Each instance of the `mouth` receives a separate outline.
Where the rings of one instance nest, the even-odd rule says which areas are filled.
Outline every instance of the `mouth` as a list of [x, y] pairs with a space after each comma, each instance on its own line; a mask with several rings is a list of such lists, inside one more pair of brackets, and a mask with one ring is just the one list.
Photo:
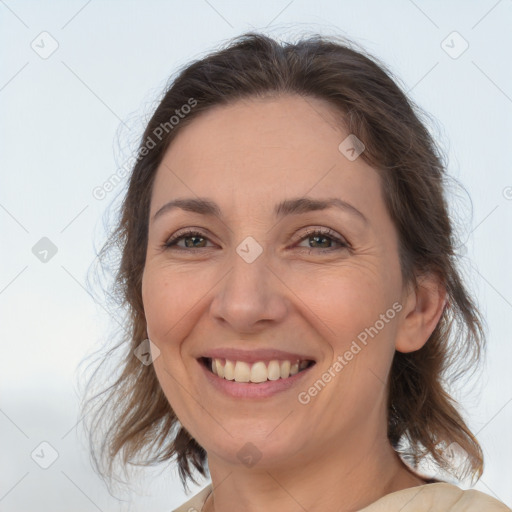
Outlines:
[[215, 358], [201, 357], [197, 359], [201, 365], [205, 367], [208, 372], [225, 381], [230, 381], [238, 383], [257, 384], [263, 384], [272, 381], [278, 381], [290, 379], [296, 375], [307, 370], [317, 363], [313, 360], [282, 360], [260, 361], [252, 363], [248, 363], [244, 361], [236, 361], [223, 358]]

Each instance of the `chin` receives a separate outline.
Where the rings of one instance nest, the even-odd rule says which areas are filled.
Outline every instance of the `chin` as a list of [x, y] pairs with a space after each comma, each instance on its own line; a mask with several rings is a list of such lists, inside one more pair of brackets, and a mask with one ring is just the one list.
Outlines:
[[[216, 442], [213, 446], [211, 442], [213, 436], [209, 438], [210, 442], [206, 443], [205, 448], [209, 456], [214, 453], [218, 457], [231, 464], [251, 468], [265, 469], [269, 470], [278, 466], [290, 466], [290, 457], [303, 455], [303, 444], [298, 442], [297, 437], [283, 429], [282, 435], [277, 435], [276, 423], [273, 422], [271, 428], [257, 431], [245, 430], [243, 436], [233, 433], [233, 438], [225, 431], [222, 440], [216, 435]], [[224, 424], [227, 432], [233, 432], [228, 424]]]

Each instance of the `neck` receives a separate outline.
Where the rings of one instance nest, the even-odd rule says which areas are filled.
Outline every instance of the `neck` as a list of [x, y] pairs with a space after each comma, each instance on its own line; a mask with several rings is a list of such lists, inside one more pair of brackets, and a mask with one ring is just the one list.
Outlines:
[[339, 447], [333, 446], [332, 442], [326, 442], [320, 454], [317, 448], [312, 454], [303, 449], [287, 460], [286, 467], [273, 466], [248, 468], [232, 465], [226, 465], [225, 461], [209, 454], [209, 464], [213, 487], [213, 492], [208, 498], [202, 512], [233, 512], [241, 510], [252, 512], [263, 510], [285, 512], [294, 512], [299, 507], [309, 512], [332, 511], [340, 512], [358, 510], [374, 502], [386, 494], [426, 483], [420, 477], [412, 473], [400, 459], [385, 437], [380, 437], [365, 446], [352, 441], [349, 445], [340, 443]]

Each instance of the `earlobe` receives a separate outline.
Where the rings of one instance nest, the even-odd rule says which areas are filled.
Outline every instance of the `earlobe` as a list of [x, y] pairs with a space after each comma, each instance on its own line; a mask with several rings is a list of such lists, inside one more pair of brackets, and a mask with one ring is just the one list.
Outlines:
[[430, 273], [418, 279], [418, 283], [416, 289], [410, 288], [404, 299], [405, 304], [397, 331], [395, 343], [395, 349], [400, 352], [406, 353], [413, 352], [422, 348], [428, 340], [438, 323], [445, 307], [448, 301], [445, 287], [437, 274]]

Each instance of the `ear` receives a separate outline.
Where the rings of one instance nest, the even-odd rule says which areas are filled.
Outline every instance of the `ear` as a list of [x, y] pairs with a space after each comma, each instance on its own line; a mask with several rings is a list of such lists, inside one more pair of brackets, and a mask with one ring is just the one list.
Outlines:
[[397, 330], [395, 345], [397, 351], [405, 353], [416, 351], [422, 348], [427, 341], [437, 325], [447, 303], [447, 297], [446, 290], [441, 280], [437, 274], [429, 273], [418, 279], [418, 284], [415, 290], [412, 286], [404, 292], [403, 304], [404, 306]]

